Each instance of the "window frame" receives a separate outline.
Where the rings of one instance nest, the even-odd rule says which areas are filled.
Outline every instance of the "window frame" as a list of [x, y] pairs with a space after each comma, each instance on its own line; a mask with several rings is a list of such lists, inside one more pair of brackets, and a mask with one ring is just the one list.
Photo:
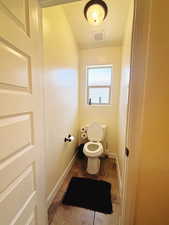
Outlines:
[[[87, 91], [86, 96], [87, 97], [86, 100], [86, 104], [89, 106], [111, 106], [112, 104], [112, 82], [113, 70], [113, 66], [110, 64], [107, 64], [103, 65], [90, 65], [86, 66], [86, 87]], [[110, 85], [88, 85], [89, 76], [88, 73], [88, 69], [90, 69], [91, 68], [111, 68], [111, 80]], [[95, 103], [89, 104], [88, 99], [89, 101], [89, 92], [90, 88], [109, 88], [109, 102], [107, 103]]]

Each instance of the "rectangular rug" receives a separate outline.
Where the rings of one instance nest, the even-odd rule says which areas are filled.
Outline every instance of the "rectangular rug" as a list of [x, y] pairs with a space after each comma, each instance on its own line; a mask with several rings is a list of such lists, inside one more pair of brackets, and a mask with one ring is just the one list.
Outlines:
[[73, 177], [70, 182], [67, 191], [64, 196], [63, 200], [63, 204], [68, 205], [75, 206], [83, 208], [88, 209], [106, 214], [110, 214], [114, 211], [112, 211], [111, 190], [111, 184], [107, 182], [101, 180], [97, 180], [89, 179], [85, 178]]

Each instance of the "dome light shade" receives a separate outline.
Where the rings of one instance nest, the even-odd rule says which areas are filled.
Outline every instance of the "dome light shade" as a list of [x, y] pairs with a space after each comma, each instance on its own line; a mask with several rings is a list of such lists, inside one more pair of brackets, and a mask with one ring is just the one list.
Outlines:
[[89, 1], [86, 5], [84, 9], [84, 13], [85, 17], [89, 23], [89, 24], [94, 25], [99, 25], [103, 22], [106, 17], [108, 12], [108, 8], [106, 4], [103, 0], [93, 0]]

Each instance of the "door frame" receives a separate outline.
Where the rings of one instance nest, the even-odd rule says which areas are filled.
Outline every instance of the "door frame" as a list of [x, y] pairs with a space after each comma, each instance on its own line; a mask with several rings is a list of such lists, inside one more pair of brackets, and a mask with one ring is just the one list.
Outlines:
[[[131, 49], [130, 82], [129, 89], [128, 108], [126, 132], [126, 146], [129, 148], [130, 152], [129, 158], [126, 158], [125, 161], [123, 182], [122, 205], [122, 212], [120, 220], [120, 225], [134, 225], [136, 200], [137, 196], [137, 188], [140, 158], [141, 145], [142, 127], [144, 115], [144, 100], [146, 84], [147, 76], [147, 68], [149, 57], [149, 41], [151, 29], [151, 18], [152, 0], [149, 1], [145, 0], [134, 0], [134, 10], [133, 25], [132, 38]], [[131, 180], [131, 175], [132, 177], [132, 183]]]

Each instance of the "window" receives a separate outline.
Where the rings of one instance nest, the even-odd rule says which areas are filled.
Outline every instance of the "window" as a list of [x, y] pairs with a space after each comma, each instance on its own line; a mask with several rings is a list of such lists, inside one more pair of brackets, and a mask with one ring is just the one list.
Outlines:
[[112, 74], [112, 66], [91, 66], [87, 67], [87, 101], [89, 105], [93, 104], [96, 105], [106, 105], [110, 104], [111, 96], [111, 92]]

